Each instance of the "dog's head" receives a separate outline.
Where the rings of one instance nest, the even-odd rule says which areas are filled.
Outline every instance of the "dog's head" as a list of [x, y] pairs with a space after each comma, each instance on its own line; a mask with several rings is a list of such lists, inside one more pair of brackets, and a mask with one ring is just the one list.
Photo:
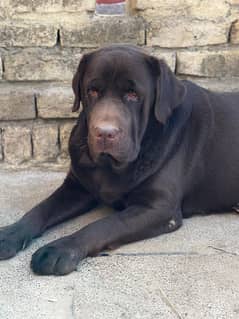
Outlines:
[[123, 45], [106, 47], [83, 56], [73, 80], [73, 89], [75, 96], [73, 111], [77, 111], [82, 103], [87, 125], [87, 141], [90, 154], [94, 162], [111, 161], [115, 164], [126, 165], [136, 159], [139, 153], [142, 140], [149, 121], [150, 115], [154, 114], [157, 120], [163, 125], [165, 124], [172, 113], [183, 101], [185, 94], [185, 89], [182, 83], [177, 79], [164, 62], [146, 54], [136, 47]]

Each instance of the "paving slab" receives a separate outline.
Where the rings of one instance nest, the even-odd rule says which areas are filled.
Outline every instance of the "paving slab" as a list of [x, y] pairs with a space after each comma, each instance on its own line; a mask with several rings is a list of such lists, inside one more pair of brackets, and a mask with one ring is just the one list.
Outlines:
[[[14, 258], [9, 260], [0, 262], [0, 319], [38, 319], [42, 318], [53, 319], [73, 319], [150, 318], [170, 319], [178, 318], [239, 319], [239, 215], [234, 213], [227, 213], [218, 215], [198, 216], [184, 220], [184, 225], [176, 232], [151, 239], [123, 246], [116, 250], [107, 252], [108, 256], [104, 257], [88, 258], [79, 264], [77, 271], [64, 277], [45, 277], [37, 276], [31, 272], [29, 266], [32, 253], [46, 243], [78, 230], [84, 225], [113, 212], [104, 206], [92, 212], [56, 227], [34, 242], [31, 246]], [[21, 172], [0, 171], [0, 227], [13, 222], [21, 216], [28, 210], [51, 193], [64, 179], [65, 173], [32, 170]]]

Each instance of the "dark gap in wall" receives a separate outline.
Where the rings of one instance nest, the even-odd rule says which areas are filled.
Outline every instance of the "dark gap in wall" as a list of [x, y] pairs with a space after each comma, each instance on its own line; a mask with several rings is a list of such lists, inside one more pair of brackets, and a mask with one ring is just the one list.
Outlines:
[[38, 118], [38, 114], [37, 101], [37, 97], [34, 93], [34, 106], [35, 110], [36, 118]]
[[3, 137], [3, 130], [4, 129], [0, 128], [0, 151], [1, 157], [2, 159], [0, 161], [4, 161], [4, 152]]
[[227, 39], [227, 43], [230, 43], [231, 41], [232, 30], [235, 23], [239, 21], [237, 20], [236, 20], [232, 22], [228, 32]]
[[34, 147], [33, 138], [32, 131], [30, 136], [31, 150], [31, 156], [33, 159], [34, 155]]
[[56, 42], [56, 46], [61, 46], [61, 42], [60, 29], [58, 29], [57, 32]]
[[146, 47], [147, 43], [147, 28], [145, 25], [144, 36], [144, 44]]
[[177, 71], [178, 69], [178, 62], [177, 53], [175, 53], [175, 67], [174, 71], [175, 75], [178, 75]]
[[5, 69], [4, 58], [2, 58], [2, 69], [3, 73], [5, 73]]
[[59, 152], [60, 155], [61, 152], [61, 148], [60, 133], [60, 127], [58, 124], [58, 131], [57, 140], [57, 144]]

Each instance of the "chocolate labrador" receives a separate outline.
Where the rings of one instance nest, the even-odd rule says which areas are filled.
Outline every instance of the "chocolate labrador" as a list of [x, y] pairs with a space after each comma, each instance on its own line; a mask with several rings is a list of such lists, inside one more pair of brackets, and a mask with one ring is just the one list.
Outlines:
[[14, 256], [20, 250], [28, 246], [32, 239], [42, 235], [45, 230], [70, 218], [84, 214], [101, 203], [115, 207], [115, 212], [108, 216], [90, 224], [73, 234], [55, 241], [39, 249], [32, 257], [31, 266], [35, 273], [43, 275], [62, 275], [72, 272], [84, 257], [97, 255], [101, 250], [114, 248], [120, 245], [174, 231], [182, 225], [182, 218], [187, 217], [196, 212], [220, 212], [229, 210], [239, 201], [239, 93], [213, 93], [188, 81], [179, 81], [164, 62], [146, 54], [136, 47], [124, 45], [115, 45], [98, 50], [83, 56], [73, 80], [73, 88], [75, 96], [73, 111], [78, 111], [82, 101], [83, 108], [70, 136], [69, 149], [71, 160], [71, 167], [63, 184], [48, 198], [35, 207], [14, 224], [0, 229], [0, 259], [6, 259]]

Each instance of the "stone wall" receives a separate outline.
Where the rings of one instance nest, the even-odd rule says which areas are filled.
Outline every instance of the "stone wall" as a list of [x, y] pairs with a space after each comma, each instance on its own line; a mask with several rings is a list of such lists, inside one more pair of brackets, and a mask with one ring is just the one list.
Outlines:
[[33, 166], [64, 167], [68, 164], [67, 149], [67, 142], [70, 130], [74, 123], [77, 115], [71, 113], [73, 97], [71, 86], [71, 80], [75, 69], [83, 53], [89, 50], [108, 43], [123, 42], [138, 44], [156, 56], [164, 58], [179, 77], [192, 79], [202, 85], [216, 90], [239, 91], [239, 0], [132, 0], [128, 5], [128, 14], [124, 16], [96, 16], [94, 12], [95, 0], [0, 0], [0, 168]]

